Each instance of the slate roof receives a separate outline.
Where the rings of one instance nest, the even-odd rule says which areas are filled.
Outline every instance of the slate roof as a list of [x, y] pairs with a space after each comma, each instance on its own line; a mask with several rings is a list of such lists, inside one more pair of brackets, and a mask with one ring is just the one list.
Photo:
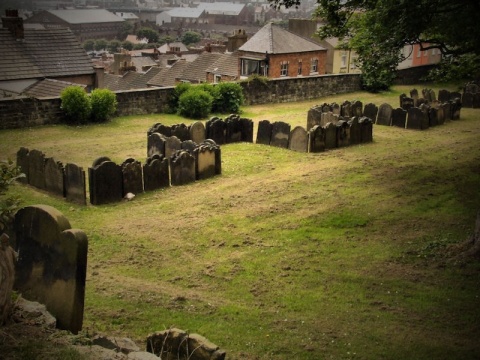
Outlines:
[[239, 15], [245, 6], [245, 4], [238, 4], [226, 2], [203, 3], [203, 2], [198, 5], [197, 9], [204, 9], [206, 13], [210, 14], [219, 15]]
[[174, 86], [176, 85], [176, 79], [182, 75], [183, 70], [190, 64], [183, 60], [179, 60], [169, 68], [163, 69], [148, 82], [148, 85], [161, 87]]
[[197, 8], [183, 8], [177, 7], [179, 8], [174, 8], [168, 11], [168, 13], [171, 17], [186, 18], [197, 18], [201, 16], [204, 11], [203, 9]]
[[136, 67], [137, 71], [142, 71], [143, 66], [144, 67], [152, 67], [157, 66], [157, 63], [151, 57], [147, 56], [134, 56], [136, 57], [131, 57], [131, 60], [135, 67]]
[[62, 90], [70, 86], [78, 86], [84, 89], [86, 88], [86, 85], [82, 85], [76, 84], [69, 82], [61, 81], [53, 79], [44, 79], [37, 82], [24, 90], [23, 93], [28, 96], [36, 98], [57, 97], [61, 94]]
[[171, 51], [171, 47], [172, 49], [174, 47], [179, 48], [180, 52], [184, 52], [188, 51], [188, 48], [181, 42], [171, 42], [173, 43], [168, 43], [161, 45], [163, 46], [158, 47], [158, 51], [162, 54], [164, 54]]
[[17, 41], [11, 33], [6, 29], [0, 27], [0, 81], [36, 78], [86, 75], [95, 74], [92, 62], [71, 31], [65, 28], [40, 30], [25, 29], [25, 37], [23, 41]]
[[220, 54], [220, 57], [212, 64], [206, 69], [206, 72], [216, 74], [229, 76], [234, 77], [238, 76], [238, 54], [232, 54]]
[[327, 50], [325, 48], [308, 39], [302, 37], [282, 28], [269, 23], [262, 28], [249, 39], [246, 43], [241, 46], [238, 50], [248, 52], [265, 54], [266, 51], [270, 54], [282, 54], [304, 52]]
[[135, 89], [141, 89], [150, 87], [147, 84], [150, 80], [162, 70], [158, 67], [153, 67], [144, 73], [135, 72], [135, 71], [128, 72], [122, 76], [120, 75], [114, 75], [106, 73], [104, 75], [104, 87], [110, 90], [115, 91]]
[[201, 82], [206, 82], [206, 77], [207, 69], [223, 55], [219, 53], [214, 53], [204, 52], [197, 57], [194, 61], [188, 64], [187, 68], [183, 70], [183, 72], [177, 79], [190, 81], [194, 83]]
[[111, 12], [104, 9], [69, 9], [65, 10], [45, 10], [48, 12], [57, 17], [70, 24], [100, 23], [111, 22], [121, 22], [125, 21], [125, 20]]

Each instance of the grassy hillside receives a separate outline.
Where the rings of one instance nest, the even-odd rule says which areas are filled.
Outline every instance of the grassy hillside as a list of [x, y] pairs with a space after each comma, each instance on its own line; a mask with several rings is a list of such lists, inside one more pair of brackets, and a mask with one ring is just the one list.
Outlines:
[[[104, 332], [130, 337], [142, 343], [149, 332], [176, 327], [203, 335], [226, 350], [228, 359], [475, 359], [480, 357], [480, 309], [480, 268], [478, 260], [457, 258], [467, 237], [472, 233], [476, 214], [480, 207], [480, 109], [462, 109], [461, 119], [422, 132], [374, 125], [374, 143], [313, 154], [306, 154], [255, 144], [235, 144], [222, 146], [223, 176], [187, 185], [138, 195], [133, 201], [101, 206], [76, 206], [27, 186], [16, 185], [11, 192], [22, 196], [24, 205], [41, 203], [54, 206], [66, 215], [73, 227], [83, 229], [89, 237], [89, 251], [84, 329], [87, 333]], [[52, 126], [28, 129], [0, 131], [0, 155], [13, 158], [20, 146], [39, 149], [63, 162], [72, 162], [87, 168], [98, 156], [108, 156], [119, 163], [129, 156], [144, 161], [146, 154], [146, 130], [156, 122], [170, 124], [191, 122], [174, 115], [156, 115], [118, 118], [107, 124], [78, 127]], [[397, 107], [399, 93], [410, 91], [410, 87], [396, 87], [393, 91], [376, 95], [355, 93], [306, 102], [247, 107], [242, 114], [256, 122], [265, 119], [306, 126], [307, 109], [317, 103], [358, 99], [379, 105], [385, 101]]]

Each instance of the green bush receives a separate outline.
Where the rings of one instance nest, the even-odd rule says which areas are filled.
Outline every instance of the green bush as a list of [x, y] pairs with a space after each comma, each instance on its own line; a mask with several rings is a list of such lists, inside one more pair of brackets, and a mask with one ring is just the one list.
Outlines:
[[93, 122], [105, 122], [111, 116], [115, 113], [117, 106], [117, 102], [115, 93], [108, 89], [96, 89], [92, 91], [90, 96], [91, 108], [91, 118]]
[[179, 99], [178, 106], [178, 111], [180, 115], [190, 118], [198, 119], [207, 117], [210, 112], [212, 108], [213, 98], [208, 92], [199, 88], [193, 87], [182, 94]]
[[70, 86], [61, 91], [61, 108], [64, 112], [67, 123], [74, 124], [80, 124], [85, 123], [89, 120], [91, 113], [91, 106], [90, 99], [85, 91], [81, 87], [77, 86]]
[[180, 96], [192, 87], [190, 83], [178, 83], [175, 87], [175, 88], [168, 101], [168, 108], [166, 112], [169, 113], [177, 113], [178, 111], [178, 104]]
[[238, 113], [240, 110], [240, 106], [244, 103], [243, 89], [238, 83], [222, 82], [215, 86], [215, 93], [214, 100], [212, 108], [213, 112], [226, 113]]

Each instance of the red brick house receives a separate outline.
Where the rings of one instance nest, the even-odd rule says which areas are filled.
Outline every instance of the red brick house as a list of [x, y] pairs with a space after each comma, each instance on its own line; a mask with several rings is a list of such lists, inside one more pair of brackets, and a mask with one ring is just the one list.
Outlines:
[[325, 48], [310, 40], [302, 37], [284, 29], [269, 23], [262, 28], [238, 49], [239, 55], [239, 73], [242, 78], [248, 77], [253, 74], [257, 74], [271, 78], [294, 77], [325, 74], [326, 56], [327, 52]]

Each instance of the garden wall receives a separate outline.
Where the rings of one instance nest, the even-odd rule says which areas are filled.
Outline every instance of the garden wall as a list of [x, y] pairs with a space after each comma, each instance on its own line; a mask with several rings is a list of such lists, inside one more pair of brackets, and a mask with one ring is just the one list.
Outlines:
[[[247, 82], [239, 82], [244, 89], [245, 105], [292, 102], [312, 99], [335, 94], [352, 92], [360, 90], [360, 76], [356, 74], [344, 74], [340, 75], [325, 75], [308, 77], [277, 79], [264, 82], [256, 80]], [[0, 100], [0, 129], [21, 128], [60, 123], [64, 118], [60, 107], [61, 103], [60, 98], [35, 99], [26, 97], [18, 99]], [[173, 91], [172, 87], [122, 91], [116, 92], [118, 101], [117, 116], [159, 113], [165, 112], [168, 102], [169, 95]]]

